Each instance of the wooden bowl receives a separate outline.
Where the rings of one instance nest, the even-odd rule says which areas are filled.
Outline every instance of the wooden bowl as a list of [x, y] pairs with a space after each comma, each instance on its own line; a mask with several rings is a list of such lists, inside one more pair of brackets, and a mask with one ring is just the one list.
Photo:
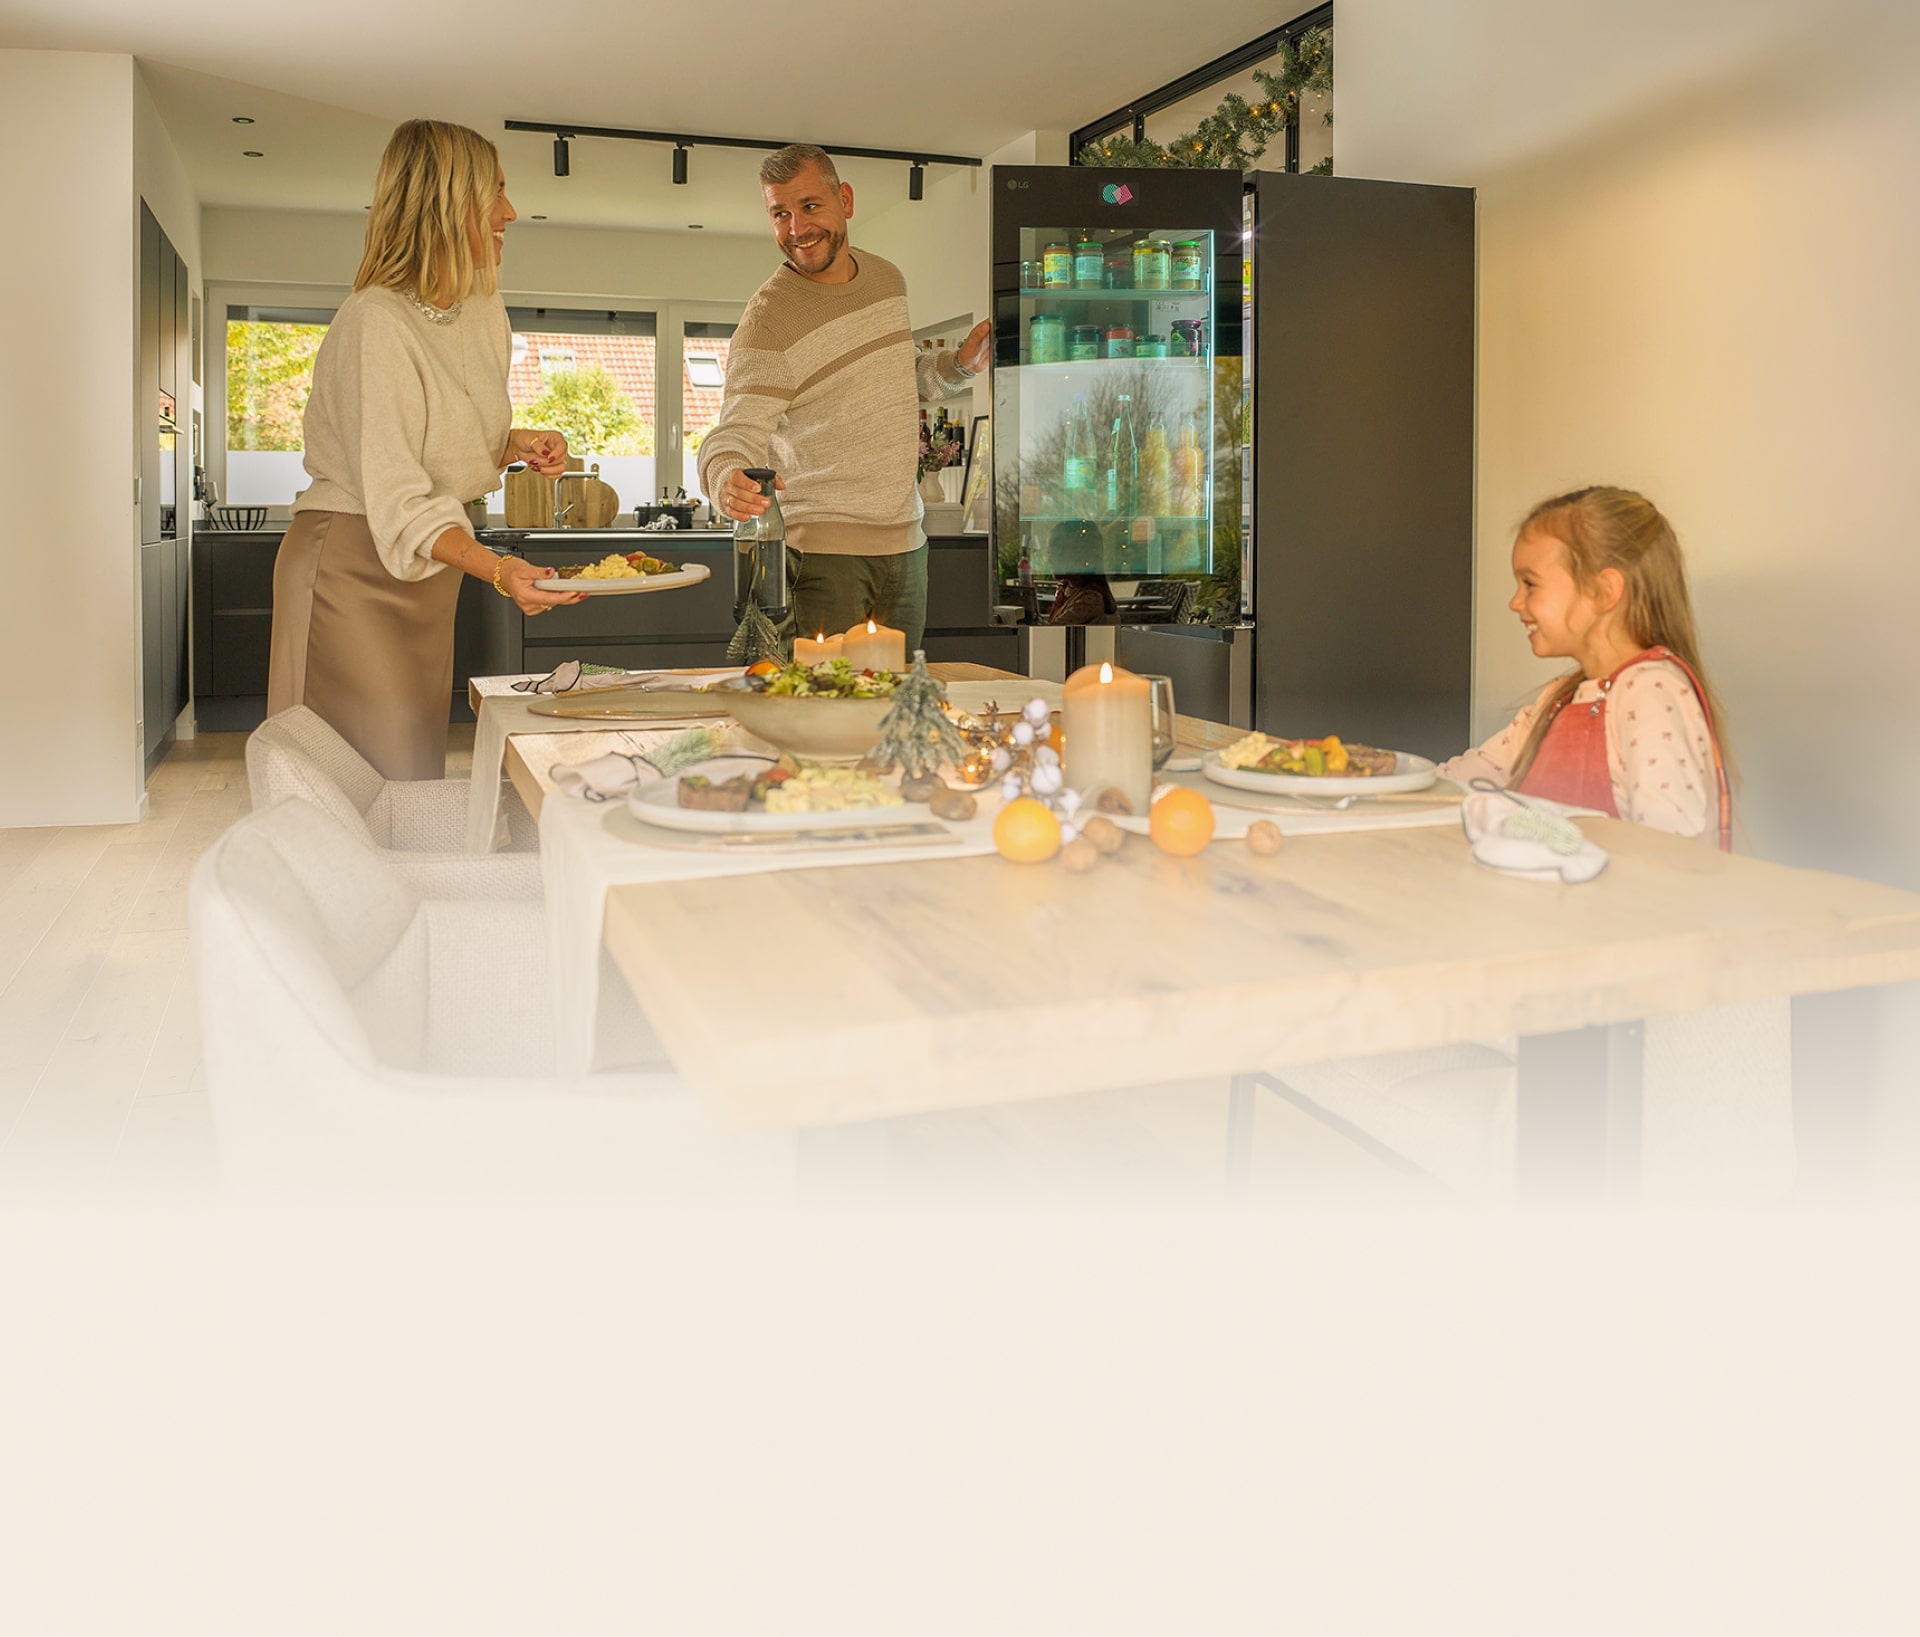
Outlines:
[[765, 694], [736, 683], [708, 690], [712, 696], [725, 700], [728, 713], [750, 733], [799, 760], [854, 762], [866, 755], [880, 737], [881, 724], [894, 702], [893, 698], [847, 699]]

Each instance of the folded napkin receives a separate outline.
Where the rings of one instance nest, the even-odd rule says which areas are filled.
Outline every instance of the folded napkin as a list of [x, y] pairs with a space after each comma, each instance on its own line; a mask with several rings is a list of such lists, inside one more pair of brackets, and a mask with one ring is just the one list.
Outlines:
[[546, 694], [612, 688], [637, 688], [647, 691], [692, 691], [743, 675], [744, 667], [703, 668], [687, 672], [624, 669], [567, 660], [546, 676], [516, 681], [510, 685], [515, 692]]
[[511, 685], [513, 691], [523, 693], [551, 694], [575, 690], [625, 686], [629, 685], [632, 677], [652, 673], [631, 673], [621, 668], [586, 664], [577, 660], [566, 660], [546, 676], [515, 681]]
[[1491, 868], [1528, 878], [1578, 883], [1593, 879], [1607, 867], [1608, 855], [1571, 823], [1571, 814], [1588, 811], [1536, 797], [1524, 797], [1477, 778], [1461, 809], [1462, 823], [1476, 861]]
[[[677, 734], [646, 752], [635, 754], [613, 752], [581, 762], [553, 765], [549, 774], [557, 791], [592, 802], [616, 801], [641, 784], [667, 777], [684, 768], [725, 755], [740, 755], [725, 749], [725, 731], [708, 728], [692, 728]], [[771, 758], [751, 757], [757, 763]]]

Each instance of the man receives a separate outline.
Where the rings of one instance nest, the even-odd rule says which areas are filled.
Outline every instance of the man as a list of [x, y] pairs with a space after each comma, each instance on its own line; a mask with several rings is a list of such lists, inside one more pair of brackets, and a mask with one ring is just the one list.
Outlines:
[[700, 448], [701, 484], [723, 514], [738, 521], [765, 511], [768, 501], [743, 470], [771, 465], [778, 473], [788, 545], [801, 555], [791, 594], [796, 632], [832, 634], [872, 617], [905, 632], [908, 654], [920, 645], [925, 625], [927, 554], [917, 482], [918, 399], [950, 395], [987, 366], [991, 324], [979, 323], [952, 356], [920, 353], [913, 342], [903, 279], [895, 266], [847, 242], [855, 198], [822, 148], [798, 143], [771, 154], [760, 171], [769, 222], [786, 263], [756, 291], [731, 342], [722, 411]]

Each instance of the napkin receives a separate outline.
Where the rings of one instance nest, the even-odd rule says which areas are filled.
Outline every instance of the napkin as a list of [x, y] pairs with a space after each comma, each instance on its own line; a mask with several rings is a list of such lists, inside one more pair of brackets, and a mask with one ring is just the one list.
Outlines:
[[724, 732], [709, 728], [689, 728], [642, 754], [612, 752], [582, 762], [553, 765], [549, 774], [557, 791], [596, 803], [619, 799], [641, 784], [666, 777], [685, 768], [724, 755]]
[[634, 675], [646, 675], [652, 673], [632, 673], [620, 668], [585, 664], [577, 660], [566, 660], [546, 676], [515, 681], [510, 685], [515, 692], [549, 694], [574, 690], [626, 686]]
[[1607, 867], [1608, 855], [1572, 823], [1571, 814], [1587, 811], [1536, 797], [1524, 797], [1480, 779], [1462, 805], [1462, 823], [1476, 861], [1503, 872], [1533, 879], [1579, 883], [1593, 879]]

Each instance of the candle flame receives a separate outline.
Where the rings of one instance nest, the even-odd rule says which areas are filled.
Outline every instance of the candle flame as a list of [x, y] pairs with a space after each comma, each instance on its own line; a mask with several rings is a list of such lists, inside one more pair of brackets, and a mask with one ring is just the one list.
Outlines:
[[1109, 683], [1113, 680], [1113, 666], [1107, 662], [1102, 662], [1099, 679], [1102, 684]]
[[817, 642], [824, 643], [824, 632], [817, 632], [815, 641]]
[[872, 635], [877, 634], [877, 625], [874, 619], [870, 617], [866, 627], [867, 634]]

